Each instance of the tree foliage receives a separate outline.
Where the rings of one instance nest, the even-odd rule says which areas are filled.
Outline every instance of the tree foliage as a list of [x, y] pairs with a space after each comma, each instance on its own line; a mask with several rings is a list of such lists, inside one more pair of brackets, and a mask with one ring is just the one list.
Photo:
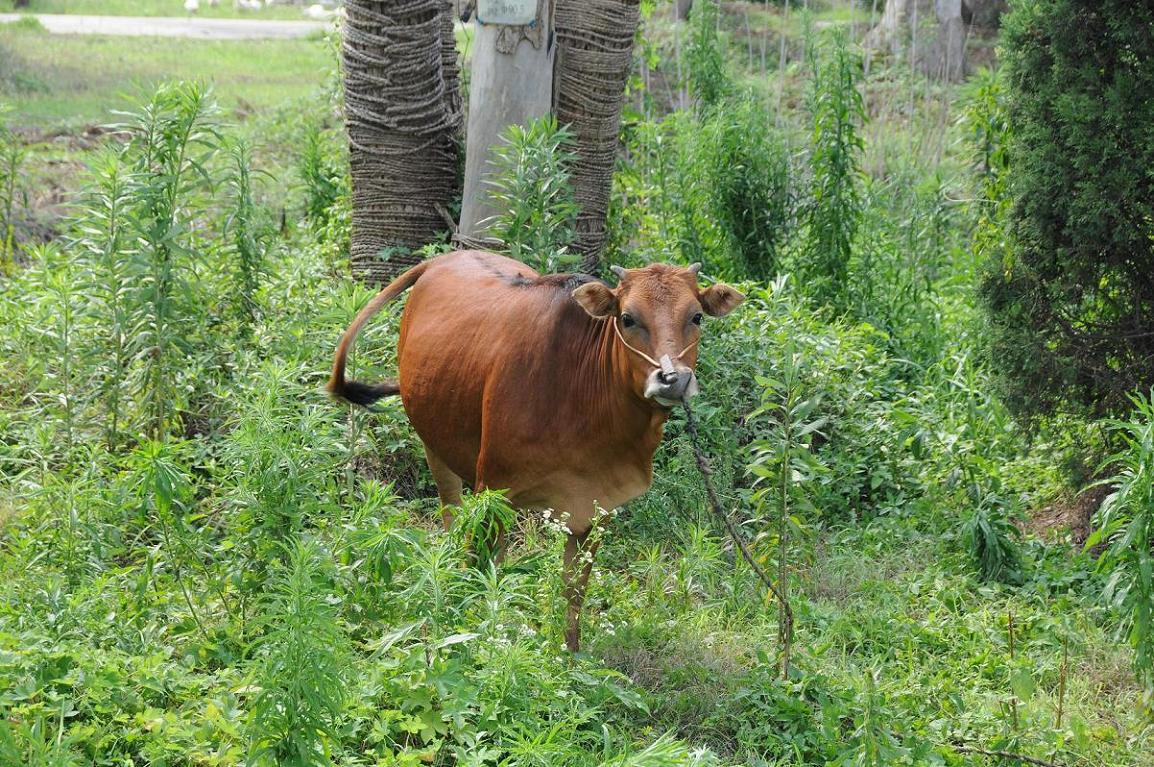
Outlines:
[[1011, 228], [1014, 246], [988, 260], [982, 290], [992, 328], [992, 355], [1001, 367], [1012, 404], [1023, 411], [1045, 412], [1062, 403], [1084, 406], [1096, 414], [1126, 405], [1126, 393], [1154, 377], [1154, 178], [1149, 169], [1154, 163], [1154, 9], [1148, 4], [1104, 0], [1039, 0], [1023, 4], [1007, 19], [1004, 38], [1013, 162]]

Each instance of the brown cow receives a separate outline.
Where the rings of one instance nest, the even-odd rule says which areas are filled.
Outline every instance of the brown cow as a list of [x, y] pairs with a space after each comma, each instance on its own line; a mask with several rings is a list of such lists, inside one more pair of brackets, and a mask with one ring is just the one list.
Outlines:
[[[564, 558], [567, 610], [566, 643], [573, 652], [578, 651], [580, 610], [592, 562], [576, 562], [594, 523], [596, 505], [610, 510], [644, 493], [652, 482], [652, 460], [671, 408], [698, 390], [694, 373], [702, 314], [724, 316], [745, 299], [724, 283], [698, 289], [696, 269], [654, 264], [634, 271], [613, 267], [621, 282], [616, 288], [584, 275], [539, 275], [521, 263], [492, 253], [462, 250], [435, 258], [411, 268], [379, 293], [356, 317], [337, 346], [329, 392], [351, 402], [366, 406], [386, 395], [400, 393], [406, 413], [421, 439], [443, 505], [445, 526], [452, 522], [448, 507], [460, 505], [462, 484], [508, 490], [509, 501], [520, 509], [552, 509], [569, 529]], [[411, 286], [411, 292], [402, 317], [398, 347], [399, 380], [371, 386], [345, 379], [346, 356], [359, 330], [383, 305]]]

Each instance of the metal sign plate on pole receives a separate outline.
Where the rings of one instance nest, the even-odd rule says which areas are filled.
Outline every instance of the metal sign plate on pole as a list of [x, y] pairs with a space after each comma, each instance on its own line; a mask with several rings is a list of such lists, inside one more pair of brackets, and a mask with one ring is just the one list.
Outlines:
[[477, 19], [480, 24], [511, 25], [530, 25], [536, 21], [538, 4], [537, 0], [478, 0], [477, 9]]

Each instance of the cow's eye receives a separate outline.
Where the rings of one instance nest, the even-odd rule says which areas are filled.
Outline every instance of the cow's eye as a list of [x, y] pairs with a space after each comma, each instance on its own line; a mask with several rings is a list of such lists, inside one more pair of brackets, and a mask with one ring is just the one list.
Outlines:
[[700, 312], [693, 315], [691, 322], [696, 325], [700, 325], [703, 319], [703, 315]]
[[627, 313], [623, 313], [621, 316], [621, 322], [624, 327], [628, 328], [632, 327], [636, 325], [636, 321], [631, 315]]

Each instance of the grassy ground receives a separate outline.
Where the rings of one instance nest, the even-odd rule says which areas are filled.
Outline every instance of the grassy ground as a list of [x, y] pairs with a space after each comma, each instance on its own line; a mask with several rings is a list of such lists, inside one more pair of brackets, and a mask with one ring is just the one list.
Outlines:
[[18, 127], [78, 126], [113, 121], [112, 110], [120, 109], [154, 90], [158, 82], [168, 79], [200, 79], [212, 84], [223, 107], [245, 113], [268, 108], [317, 91], [331, 67], [331, 55], [322, 37], [299, 40], [228, 41], [50, 35], [30, 24], [0, 25], [0, 102], [8, 102], [13, 108], [9, 123]]
[[[51, 168], [79, 164], [98, 140], [79, 131], [168, 77], [211, 79], [232, 123], [240, 112], [257, 115], [239, 130], [257, 141], [258, 199], [272, 198], [268, 217], [290, 225], [268, 245], [252, 327], [237, 328], [229, 165], [217, 154], [213, 188], [185, 190], [176, 251], [186, 285], [169, 326], [180, 347], [168, 362], [185, 424], [157, 457], [142, 443], [103, 448], [102, 419], [110, 321], [102, 294], [147, 301], [135, 261], [112, 281], [80, 246], [62, 245], [62, 257], [21, 256], [27, 267], [0, 289], [0, 529], [0, 764], [201, 765], [276, 764], [263, 744], [303, 739], [308, 763], [343, 765], [749, 765], [997, 767], [1016, 764], [959, 749], [1005, 749], [1075, 767], [1154, 767], [1154, 733], [1131, 669], [1132, 655], [1100, 600], [1101, 582], [1088, 558], [1066, 545], [1022, 542], [1025, 578], [1017, 587], [980, 580], [961, 523], [973, 511], [952, 465], [972, 453], [1001, 468], [1010, 491], [1034, 505], [1059, 459], [1043, 446], [1027, 455], [973, 367], [949, 365], [970, 327], [945, 288], [923, 319], [942, 311], [944, 380], [913, 386], [907, 363], [877, 350], [893, 340], [873, 328], [814, 314], [791, 283], [772, 294], [749, 283], [750, 301], [731, 317], [710, 325], [702, 347], [703, 393], [696, 403], [725, 500], [758, 536], [755, 551], [773, 561], [772, 525], [749, 494], [749, 441], [769, 435], [766, 415], [754, 416], [753, 374], [780, 378], [781, 338], [792, 338], [832, 419], [821, 484], [850, 485], [855, 472], [872, 480], [852, 493], [853, 513], [834, 502], [797, 508], [795, 670], [787, 682], [775, 674], [776, 612], [706, 511], [679, 414], [658, 453], [655, 487], [616, 519], [598, 556], [585, 615], [585, 654], [572, 660], [560, 652], [559, 539], [526, 519], [504, 567], [490, 573], [470, 568], [458, 537], [435, 531], [431, 484], [415, 437], [395, 400], [372, 416], [333, 405], [319, 394], [335, 340], [371, 292], [347, 277], [347, 208], [334, 204], [331, 220], [297, 227], [308, 124], [324, 127], [319, 175], [343, 173], [343, 137], [328, 102], [286, 109], [322, 86], [333, 61], [323, 42], [219, 43], [52, 37], [23, 24], [0, 33], [0, 96], [15, 106], [10, 124], [40, 133], [24, 186], [64, 199], [92, 181], [61, 179]], [[877, 77], [867, 88], [874, 123], [864, 130], [874, 201], [864, 228], [901, 251], [940, 253], [942, 270], [960, 269], [967, 234], [962, 213], [915, 206], [961, 173], [940, 163], [950, 96]], [[356, 363], [383, 375], [392, 366], [397, 312], [366, 328]], [[804, 125], [804, 70], [795, 66], [785, 93], [786, 123]], [[317, 709], [318, 672], [328, 668], [337, 682], [337, 714]], [[132, 358], [125, 412], [141, 406], [143, 354]], [[774, 102], [775, 84], [753, 65], [741, 76]], [[640, 198], [638, 213], [655, 214], [665, 193]], [[321, 731], [276, 716], [294, 706]], [[724, 21], [732, 38], [744, 34], [744, 17], [730, 13]], [[295, 570], [286, 564], [297, 545], [311, 548]], [[924, 117], [899, 114], [916, 95]], [[754, 59], [739, 41], [729, 58]], [[60, 142], [43, 135], [72, 126]]]
[[[37, 13], [126, 16], [186, 16], [182, 0], [32, 0], [29, 7], [21, 10], [25, 12]], [[222, 0], [217, 7], [210, 7], [207, 0], [201, 0], [198, 15], [207, 17], [277, 19], [302, 19], [303, 15], [300, 7], [289, 5], [275, 5], [256, 11], [245, 11], [235, 7], [232, 0]], [[0, 12], [13, 11], [13, 0], [0, 0]]]

